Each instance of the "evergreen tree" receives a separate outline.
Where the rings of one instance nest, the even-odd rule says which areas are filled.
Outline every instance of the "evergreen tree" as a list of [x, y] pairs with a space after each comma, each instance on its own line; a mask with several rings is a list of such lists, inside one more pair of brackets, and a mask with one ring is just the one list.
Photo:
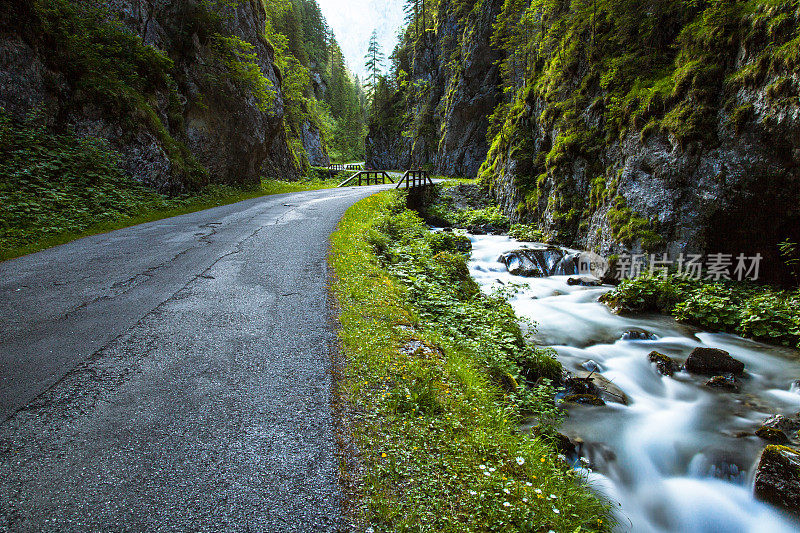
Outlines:
[[377, 35], [377, 30], [373, 30], [369, 43], [368, 49], [365, 58], [366, 59], [365, 66], [368, 72], [365, 85], [371, 94], [373, 94], [376, 86], [381, 75], [381, 67], [385, 57], [380, 48]]

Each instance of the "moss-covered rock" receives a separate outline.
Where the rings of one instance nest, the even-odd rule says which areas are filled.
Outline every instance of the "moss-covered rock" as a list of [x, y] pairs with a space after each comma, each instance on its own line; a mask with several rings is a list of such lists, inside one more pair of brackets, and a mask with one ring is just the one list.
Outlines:
[[766, 441], [782, 444], [788, 443], [789, 439], [788, 438], [783, 431], [771, 427], [763, 426], [756, 430], [755, 435]]
[[785, 446], [771, 445], [764, 449], [757, 465], [754, 482], [754, 494], [756, 498], [776, 506], [800, 518], [800, 451]]
[[744, 364], [730, 356], [728, 352], [719, 349], [702, 347], [699, 347], [694, 349], [685, 363], [685, 369], [689, 372], [697, 374], [715, 375], [719, 374], [730, 373], [736, 375], [742, 375], [744, 371]]
[[648, 356], [649, 361], [655, 364], [656, 368], [660, 374], [667, 376], [671, 376], [676, 372], [680, 370], [680, 365], [670, 357], [657, 351], [652, 351]]

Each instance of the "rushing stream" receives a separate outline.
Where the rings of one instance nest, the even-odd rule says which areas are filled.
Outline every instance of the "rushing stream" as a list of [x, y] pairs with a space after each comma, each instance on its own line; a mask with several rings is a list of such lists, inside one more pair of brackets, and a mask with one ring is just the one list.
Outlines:
[[[623, 317], [613, 314], [597, 300], [609, 287], [569, 286], [565, 275], [536, 278], [512, 275], [497, 258], [503, 253], [526, 246], [506, 236], [469, 236], [473, 245], [470, 273], [487, 293], [500, 284], [516, 283], [529, 285], [509, 300], [518, 314], [537, 322], [536, 343], [553, 347], [565, 368], [574, 372], [595, 368], [627, 396], [627, 404], [609, 402], [606, 406], [574, 406], [561, 431], [582, 441], [580, 453], [590, 460], [594, 472], [588, 475], [594, 486], [619, 505], [620, 531], [721, 532], [800, 532], [800, 524], [752, 496], [753, 470], [766, 441], [751, 435], [766, 417], [776, 414], [795, 415], [800, 409], [800, 392], [791, 388], [792, 381], [800, 377], [800, 362], [792, 358], [793, 352], [725, 334], [714, 334], [683, 326], [670, 318], [658, 315]], [[647, 358], [654, 349], [681, 362], [699, 345], [723, 349], [745, 364], [746, 374], [738, 394], [708, 388], [704, 384], [708, 378], [677, 371], [672, 377], [661, 376]], [[649, 337], [624, 335], [631, 330], [644, 330], [653, 335]]]

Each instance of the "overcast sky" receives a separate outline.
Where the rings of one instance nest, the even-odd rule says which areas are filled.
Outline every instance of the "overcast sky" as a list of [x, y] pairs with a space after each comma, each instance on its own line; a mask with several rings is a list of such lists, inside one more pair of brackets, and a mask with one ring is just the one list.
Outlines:
[[[343, 52], [351, 71], [363, 80], [365, 76], [364, 59], [372, 30], [377, 29], [380, 44], [383, 52], [388, 59], [397, 41], [397, 31], [403, 24], [403, 16], [402, 0], [317, 0], [317, 1]], [[387, 58], [383, 69], [385, 73], [389, 64]]]

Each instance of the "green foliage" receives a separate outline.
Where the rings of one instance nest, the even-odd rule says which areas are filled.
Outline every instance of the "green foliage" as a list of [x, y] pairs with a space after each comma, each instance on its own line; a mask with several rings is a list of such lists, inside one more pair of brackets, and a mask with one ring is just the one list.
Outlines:
[[513, 224], [509, 230], [508, 234], [518, 240], [532, 242], [550, 242], [550, 237], [544, 233], [541, 229], [534, 225], [530, 224]]
[[341, 338], [347, 359], [340, 390], [360, 454], [359, 476], [352, 483], [359, 488], [354, 518], [387, 531], [573, 531], [606, 531], [610, 529], [608, 510], [586, 487], [580, 474], [563, 462], [550, 442], [517, 432], [523, 408], [537, 415], [544, 426], [557, 427], [560, 416], [553, 403], [552, 391], [544, 385], [531, 391], [517, 385], [525, 382], [520, 361], [526, 350], [514, 315], [504, 298], [482, 295], [466, 271], [466, 257], [457, 250], [438, 251], [444, 238], [430, 233], [416, 214], [404, 209], [403, 197], [393, 192], [372, 196], [348, 210], [333, 238], [332, 265], [337, 275], [334, 289], [341, 309]]
[[80, 232], [95, 223], [137, 214], [143, 205], [160, 205], [164, 197], [144, 187], [135, 184], [125, 177], [118, 165], [118, 156], [102, 140], [49, 133], [46, 127], [32, 120], [22, 125], [15, 124], [4, 114], [0, 113], [0, 175], [4, 176], [0, 184], [0, 247], [4, 251], [28, 245], [39, 239], [65, 232]]
[[120, 23], [112, 20], [102, 2], [90, 0], [34, 0], [33, 9], [47, 41], [53, 48], [53, 60], [61, 71], [65, 72], [77, 85], [79, 97], [86, 101], [96, 102], [113, 112], [125, 112], [134, 109], [136, 102], [132, 100], [133, 95], [149, 92], [155, 87], [172, 85], [171, 72], [174, 63], [162, 52], [149, 45], [145, 45], [139, 36], [131, 33]]
[[664, 277], [645, 273], [635, 278], [623, 280], [617, 288], [601, 297], [601, 301], [620, 312], [660, 312], [673, 315], [677, 319], [714, 331], [725, 331], [767, 342], [800, 348], [800, 290], [784, 291], [765, 286], [757, 286], [744, 283], [691, 280], [675, 275]]
[[258, 58], [254, 51], [254, 46], [235, 35], [228, 36], [219, 34], [213, 36], [214, 47], [227, 70], [226, 79], [244, 84], [252, 93], [258, 102], [258, 108], [265, 113], [271, 111], [276, 96], [276, 92], [272, 83], [264, 74], [258, 64]]

